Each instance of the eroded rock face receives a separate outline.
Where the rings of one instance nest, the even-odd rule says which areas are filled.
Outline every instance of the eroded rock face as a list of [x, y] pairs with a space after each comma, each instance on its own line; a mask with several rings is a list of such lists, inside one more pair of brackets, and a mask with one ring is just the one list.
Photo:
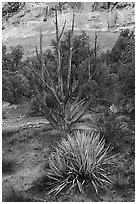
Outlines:
[[[5, 29], [2, 32], [2, 43], [6, 44], [7, 47], [14, 46], [21, 44], [25, 51], [24, 56], [25, 59], [28, 56], [33, 56], [35, 52], [34, 41], [39, 44], [39, 30], [40, 26], [41, 26], [44, 37], [43, 36], [44, 43], [47, 47], [44, 48], [50, 48], [51, 39], [53, 39], [55, 35], [55, 29], [53, 21], [54, 16], [54, 12], [53, 8], [55, 7], [55, 3], [49, 3], [43, 2], [45, 3], [28, 2], [14, 15], [8, 17], [8, 21], [6, 21], [4, 17], [2, 23]], [[75, 27], [75, 31], [81, 33], [82, 30], [85, 30], [89, 35], [92, 38], [94, 32], [97, 30], [107, 34], [106, 32], [115, 32], [115, 33], [111, 40], [112, 44], [116, 42], [118, 34], [128, 25], [128, 27], [133, 28], [135, 21], [135, 8], [131, 5], [127, 3], [127, 4], [121, 7], [117, 6], [114, 10], [109, 12], [103, 4], [99, 5], [99, 9], [92, 10], [93, 2], [85, 2], [81, 4], [80, 9], [75, 9], [75, 20], [76, 24]], [[67, 21], [66, 30], [71, 28], [72, 12], [70, 5], [64, 4], [61, 12], [58, 12], [58, 18], [60, 30], [65, 20]], [[105, 51], [112, 48], [108, 47], [105, 47], [103, 51]], [[101, 47], [105, 46], [100, 41]], [[49, 11], [46, 15], [47, 6]]]
[[[31, 17], [35, 22], [36, 18], [42, 19], [41, 18], [44, 13], [45, 13], [45, 9], [47, 10], [48, 7], [48, 13], [50, 13], [46, 15], [51, 15], [51, 14], [54, 9], [56, 3], [52, 2], [54, 3], [32, 2], [24, 2], [18, 3], [12, 2], [14, 3], [3, 3], [2, 6], [2, 13], [3, 19], [10, 21], [11, 17], [15, 15], [16, 15], [15, 20], [19, 18], [17, 17], [25, 18], [27, 15], [29, 21], [30, 15], [28, 15], [31, 11]], [[65, 3], [60, 6], [60, 4], [59, 3], [58, 9], [62, 11], [63, 11], [67, 10], [69, 13], [69, 8], [75, 8], [75, 11], [78, 12], [84, 12], [86, 11], [87, 13], [95, 11], [103, 12], [101, 11], [106, 10], [106, 12], [109, 8], [112, 12], [112, 10], [119, 10], [121, 11], [125, 9], [127, 10], [134, 9], [135, 3], [133, 2], [90, 2], [80, 2], [80, 4], [78, 4], [78, 2], [73, 3], [76, 5], [72, 5], [71, 6], [72, 2], [68, 3], [65, 2]], [[39, 13], [38, 15], [35, 13]]]
[[[135, 23], [135, 19], [134, 14], [135, 10], [134, 7], [134, 3], [130, 3], [106, 2], [79, 2], [82, 4], [74, 6], [76, 14], [79, 13], [84, 16], [84, 25], [85, 23], [88, 24], [90, 23], [88, 21], [92, 21], [92, 24], [94, 24], [93, 20], [98, 26], [98, 28], [101, 24], [103, 28], [107, 26], [107, 22], [109, 22], [109, 27], [111, 28], [115, 26], [119, 26], [128, 23]], [[19, 27], [28, 23], [29, 22], [40, 22], [44, 20], [44, 24], [45, 22], [46, 24], [48, 19], [53, 17], [54, 11], [55, 3], [45, 3], [30, 2], [26, 3], [19, 3], [21, 4], [17, 5], [13, 2], [11, 5], [8, 3], [3, 4], [2, 10], [3, 14], [3, 25], [6, 29], [10, 24], [10, 26]], [[59, 15], [60, 15], [65, 18], [66, 12], [71, 14], [71, 8], [73, 7], [69, 2], [66, 7], [66, 3], [62, 5], [61, 9], [59, 9]], [[91, 25], [90, 28], [91, 28], [95, 25]], [[67, 20], [69, 20], [69, 17], [67, 17]], [[87, 23], [85, 21], [87, 18]], [[46, 23], [45, 21], [46, 18]], [[8, 33], [8, 28], [7, 31]]]

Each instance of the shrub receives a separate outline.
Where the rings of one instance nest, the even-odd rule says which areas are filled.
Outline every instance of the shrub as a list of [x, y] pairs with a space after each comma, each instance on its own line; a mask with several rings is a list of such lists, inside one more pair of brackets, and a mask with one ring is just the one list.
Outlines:
[[25, 6], [25, 2], [5, 2], [4, 4], [3, 2], [2, 11], [2, 17], [5, 18], [7, 17], [7, 21], [9, 17], [14, 15], [18, 12], [21, 11], [19, 10]]
[[14, 171], [15, 161], [13, 160], [4, 158], [3, 160], [2, 158], [2, 173], [8, 173], [8, 174], [13, 172]]
[[109, 90], [113, 91], [114, 90], [115, 96], [114, 100], [120, 105], [126, 108], [126, 105], [131, 105], [133, 109], [132, 113], [134, 118], [134, 113], [135, 105], [134, 107], [135, 97], [135, 35], [134, 30], [130, 31], [129, 29], [125, 29], [120, 35], [115, 45], [112, 49], [112, 50], [107, 52], [102, 59], [102, 61], [106, 62], [107, 66], [110, 68], [111, 74], [113, 73], [117, 79], [115, 82], [114, 87], [115, 88], [111, 90], [109, 86]]
[[28, 79], [25, 77], [20, 72], [16, 71], [17, 72], [12, 72], [8, 70], [4, 70], [2, 74], [3, 74], [2, 77], [3, 82], [2, 87], [3, 94], [2, 97], [3, 100], [12, 103], [18, 103], [23, 96], [28, 96], [30, 92], [30, 87]]
[[106, 108], [103, 111], [103, 112], [97, 120], [97, 124], [100, 132], [103, 137], [105, 138], [106, 142], [107, 143], [111, 145], [116, 148], [120, 147], [121, 145], [121, 143], [125, 137], [129, 132], [128, 127], [128, 122], [129, 118], [123, 115], [122, 115], [120, 111], [116, 113], [113, 112]]
[[126, 150], [125, 154], [118, 155], [120, 156], [116, 158], [117, 160], [117, 164], [116, 168], [113, 169], [112, 177], [113, 181], [114, 188], [120, 189], [121, 190], [123, 188], [129, 189], [130, 188], [135, 188], [135, 159], [133, 155], [129, 153], [129, 151], [127, 147]]
[[110, 172], [106, 169], [108, 165], [112, 164], [112, 157], [114, 156], [109, 156], [109, 148], [104, 148], [105, 144], [104, 138], [100, 140], [100, 135], [93, 132], [76, 131], [73, 138], [69, 134], [67, 140], [64, 138], [60, 144], [59, 142], [57, 147], [55, 147], [55, 152], [52, 152], [49, 158], [49, 166], [46, 170], [46, 174], [48, 179], [50, 179], [49, 183], [50, 189], [47, 194], [55, 193], [56, 196], [57, 194], [64, 189], [73, 190], [79, 190], [81, 194], [84, 192], [84, 188], [87, 186], [93, 187], [98, 195], [98, 188], [102, 188], [106, 184], [111, 184], [108, 174]]
[[23, 47], [20, 45], [15, 46], [17, 47], [10, 47], [8, 52], [7, 53], [7, 49], [6, 45], [2, 45], [2, 70], [17, 71], [20, 69], [22, 69], [21, 63], [22, 64], [21, 60], [23, 56], [24, 52]]

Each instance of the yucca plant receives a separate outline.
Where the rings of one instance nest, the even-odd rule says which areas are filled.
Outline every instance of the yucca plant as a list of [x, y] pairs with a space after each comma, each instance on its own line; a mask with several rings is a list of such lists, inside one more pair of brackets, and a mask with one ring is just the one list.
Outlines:
[[[82, 70], [77, 80], [72, 80], [72, 65], [73, 43], [74, 21], [74, 9], [73, 12], [72, 25], [71, 29], [69, 33], [68, 52], [68, 62], [66, 65], [67, 79], [63, 80], [62, 58], [61, 55], [61, 38], [65, 29], [66, 21], [65, 21], [61, 32], [59, 33], [58, 19], [57, 14], [57, 6], [55, 6], [55, 17], [56, 39], [56, 56], [57, 60], [56, 79], [56, 83], [48, 71], [45, 64], [42, 49], [42, 32], [40, 38], [40, 53], [39, 53], [36, 45], [36, 54], [38, 59], [40, 63], [40, 74], [34, 70], [36, 75], [41, 80], [42, 91], [36, 86], [35, 88], [38, 95], [39, 100], [43, 107], [41, 110], [45, 116], [51, 124], [55, 129], [66, 130], [69, 132], [71, 132], [73, 126], [87, 110], [96, 97], [92, 98], [86, 99], [81, 100], [81, 89], [83, 81], [83, 75]], [[46, 103], [45, 99], [48, 91], [54, 99], [56, 108], [49, 108]], [[86, 61], [81, 64], [83, 72], [88, 67], [90, 70], [90, 53]], [[89, 79], [92, 80], [92, 73], [89, 74]], [[93, 77], [95, 74], [93, 72]]]
[[104, 139], [100, 139], [100, 135], [94, 132], [76, 131], [72, 138], [72, 136], [68, 135], [68, 139], [63, 139], [61, 143], [58, 143], [57, 147], [55, 147], [55, 151], [51, 153], [51, 155], [49, 158], [49, 167], [46, 171], [46, 175], [50, 181], [49, 183], [50, 189], [48, 192], [48, 194], [54, 193], [56, 195], [63, 190], [67, 190], [78, 189], [80, 193], [84, 192], [84, 188], [87, 186], [93, 187], [98, 195], [98, 189], [104, 187], [104, 185], [112, 183], [108, 175], [107, 165], [111, 165], [113, 156], [109, 156], [109, 148], [105, 148], [105, 143]]

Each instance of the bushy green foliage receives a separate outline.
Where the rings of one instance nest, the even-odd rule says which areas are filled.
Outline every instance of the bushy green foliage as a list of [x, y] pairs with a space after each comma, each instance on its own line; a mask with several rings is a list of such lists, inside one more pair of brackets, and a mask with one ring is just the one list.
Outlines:
[[7, 21], [9, 17], [15, 14], [22, 8], [23, 8], [23, 7], [25, 4], [25, 2], [5, 2], [2, 8], [2, 16], [4, 19], [5, 17]]
[[19, 70], [21, 67], [21, 60], [24, 53], [23, 48], [22, 46], [18, 45], [15, 47], [10, 47], [10, 49], [7, 53], [7, 49], [6, 45], [2, 45], [2, 69], [4, 70], [15, 71], [19, 71]]
[[[85, 67], [81, 66], [83, 61], [84, 62], [87, 58], [89, 53], [89, 37], [85, 31], [84, 31], [79, 35], [75, 35], [73, 36], [72, 49], [72, 77], [73, 75], [72, 82], [74, 79], [78, 79], [80, 72], [84, 70], [84, 68]], [[67, 77], [68, 57], [70, 34], [71, 32], [69, 31], [65, 33], [64, 34], [63, 38], [60, 43], [61, 55], [61, 64], [63, 73], [63, 77], [65, 81]], [[54, 54], [56, 57], [56, 41], [54, 40], [52, 40], [52, 45], [54, 50]], [[85, 77], [87, 74], [87, 72], [86, 72], [82, 74], [84, 74]], [[55, 62], [55, 59], [54, 60]]]
[[15, 47], [10, 47], [10, 51], [8, 53], [6, 45], [3, 45], [2, 48], [2, 89], [3, 93], [2, 98], [3, 100], [12, 103], [16, 103], [20, 102], [22, 96], [28, 96], [30, 93], [30, 87], [29, 80], [24, 76], [22, 71], [23, 63], [21, 60], [24, 52], [22, 46], [19, 45]]
[[9, 80], [9, 77], [8, 76], [3, 74], [2, 77], [2, 90], [3, 94], [2, 95], [2, 99], [6, 101], [11, 103], [15, 101], [14, 100], [12, 89], [12, 84]]
[[28, 96], [30, 92], [30, 89], [29, 82], [21, 73], [17, 71], [15, 72], [11, 72], [7, 70], [5, 70], [4, 72], [3, 70], [2, 80], [3, 84], [2, 89], [3, 94], [2, 97], [3, 100], [12, 103], [18, 103], [21, 99], [22, 96]]
[[[116, 76], [116, 81], [113, 89], [115, 94], [114, 99], [115, 103], [119, 103], [118, 104], [123, 106], [127, 112], [128, 113], [132, 112], [132, 115], [134, 115], [135, 103], [135, 38], [134, 31], [129, 31], [131, 30], [127, 29], [123, 31], [122, 31], [115, 45], [112, 49], [112, 50], [103, 56], [102, 61], [106, 61], [105, 62], [110, 68], [112, 74]], [[132, 108], [132, 110], [128, 110], [127, 106], [133, 107]]]
[[95, 189], [96, 193], [98, 193], [98, 188], [102, 187], [106, 184], [111, 184], [108, 174], [107, 165], [111, 165], [113, 157], [108, 155], [108, 148], [104, 148], [105, 144], [104, 138], [100, 140], [99, 134], [89, 132], [89, 133], [85, 132], [81, 132], [77, 131], [73, 136], [68, 136], [68, 139], [63, 139], [61, 143], [59, 143], [55, 150], [51, 155], [49, 159], [49, 167], [46, 171], [46, 175], [50, 180], [49, 184], [51, 189], [48, 193], [53, 193], [57, 194], [64, 189], [70, 190], [74, 189], [78, 189], [81, 193], [84, 192], [84, 189], [87, 185], [91, 188]]
[[[116, 147], [119, 140], [123, 141], [122, 140], [124, 136], [125, 137], [127, 134], [128, 121], [129, 119], [123, 115], [122, 115], [118, 112], [112, 112], [109, 108], [105, 108], [104, 106], [104, 109], [100, 115], [100, 116], [97, 121], [97, 124], [100, 130], [101, 135], [103, 136], [108, 144], [111, 144], [111, 146]], [[120, 147], [120, 144], [119, 145]]]

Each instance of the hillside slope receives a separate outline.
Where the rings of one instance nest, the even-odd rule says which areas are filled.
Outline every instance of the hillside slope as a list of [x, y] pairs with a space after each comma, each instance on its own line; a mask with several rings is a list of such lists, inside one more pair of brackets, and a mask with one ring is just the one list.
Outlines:
[[[8, 20], [5, 18], [3, 18], [2, 42], [8, 46], [6, 47], [15, 46], [19, 44], [23, 46], [25, 54], [24, 57], [30, 56], [35, 54], [35, 42], [38, 46], [39, 42], [40, 29], [41, 31], [42, 29], [43, 37], [44, 48], [49, 48], [51, 41], [55, 36], [54, 11], [50, 12], [50, 15], [48, 15], [47, 21], [42, 21], [44, 20], [45, 8], [47, 7], [47, 3], [32, 3], [28, 2], [23, 6], [16, 12], [9, 16]], [[92, 3], [83, 3], [81, 10], [77, 10], [75, 14], [75, 33], [81, 33], [82, 30], [85, 30], [89, 35], [92, 42], [94, 39], [94, 34], [96, 30], [100, 30], [99, 41], [100, 47], [102, 48], [102, 52], [112, 48], [119, 35], [119, 32], [117, 32], [122, 25], [122, 29], [126, 26], [133, 27], [135, 22], [134, 15], [134, 8], [129, 5], [125, 7], [115, 9], [110, 15], [105, 9], [98, 9], [93, 12], [91, 11]], [[66, 19], [67, 22], [65, 31], [71, 28], [72, 13], [72, 9], [70, 7], [66, 7], [61, 13], [60, 11], [58, 17], [59, 21], [60, 29]], [[108, 23], [108, 17], [110, 22], [110, 30], [107, 29]], [[50, 10], [54, 6], [53, 3], [49, 3]], [[114, 26], [115, 21], [116, 19], [116, 25]]]

